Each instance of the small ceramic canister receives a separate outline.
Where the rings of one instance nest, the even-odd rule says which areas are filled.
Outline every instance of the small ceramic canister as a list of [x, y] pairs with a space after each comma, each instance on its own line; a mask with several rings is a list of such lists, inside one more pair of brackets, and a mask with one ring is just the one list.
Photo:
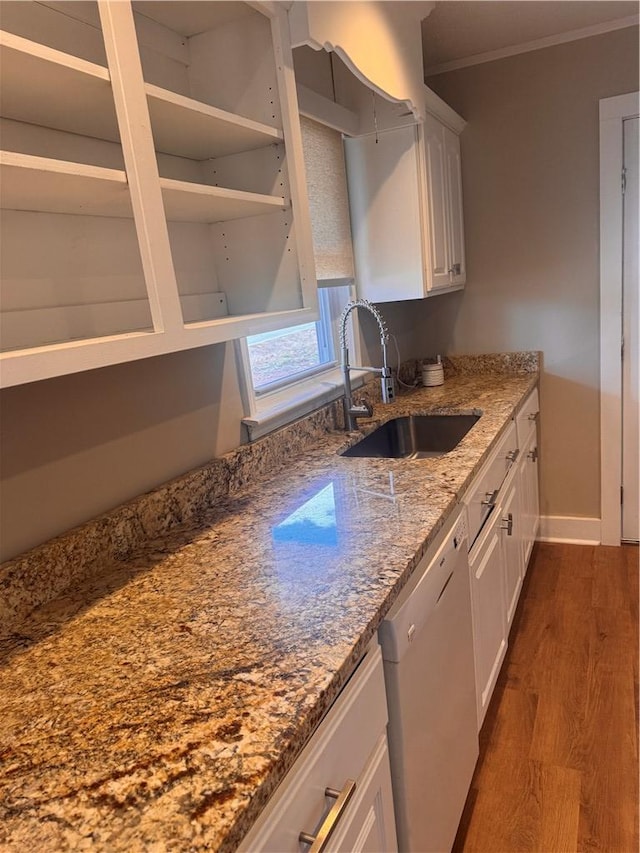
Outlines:
[[441, 385], [444, 383], [444, 377], [442, 361], [440, 355], [438, 355], [435, 363], [424, 361], [421, 368], [422, 376], [422, 385], [425, 387], [429, 387]]

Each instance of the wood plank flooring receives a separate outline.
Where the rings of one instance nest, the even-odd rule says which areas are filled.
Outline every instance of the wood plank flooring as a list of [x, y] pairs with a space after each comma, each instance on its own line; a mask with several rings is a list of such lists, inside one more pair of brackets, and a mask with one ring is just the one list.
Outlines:
[[455, 853], [567, 853], [571, 851], [613, 853], [638, 853], [638, 547], [629, 545], [618, 548], [536, 543], [509, 639], [509, 648], [480, 737], [480, 756], [454, 847]]

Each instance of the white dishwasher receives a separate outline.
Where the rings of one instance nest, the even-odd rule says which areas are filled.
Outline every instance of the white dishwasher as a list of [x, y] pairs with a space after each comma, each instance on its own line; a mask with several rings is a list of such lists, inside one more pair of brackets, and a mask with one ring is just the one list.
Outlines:
[[478, 744], [473, 644], [466, 516], [461, 510], [437, 539], [381, 625], [379, 635], [382, 648], [389, 715], [389, 745], [399, 849], [405, 853], [443, 853], [452, 847], [479, 752]]

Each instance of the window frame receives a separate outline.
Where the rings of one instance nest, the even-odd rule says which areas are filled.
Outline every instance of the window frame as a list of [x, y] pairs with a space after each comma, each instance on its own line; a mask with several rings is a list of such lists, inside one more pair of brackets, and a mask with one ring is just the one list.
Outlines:
[[[247, 431], [249, 440], [253, 441], [343, 396], [345, 392], [338, 351], [336, 362], [325, 370], [320, 370], [305, 378], [301, 377], [268, 393], [257, 395], [253, 386], [248, 348], [246, 338], [236, 339], [236, 355], [241, 394], [245, 413], [242, 423]], [[300, 115], [322, 124], [346, 136], [357, 134], [358, 118], [355, 113], [298, 84], [297, 89]], [[349, 343], [350, 361], [361, 364], [360, 334], [357, 311], [352, 311], [347, 320], [347, 336]], [[356, 388], [364, 384], [367, 372], [352, 369], [350, 373], [351, 387]], [[357, 298], [355, 278], [346, 280], [333, 280], [333, 286], [350, 285], [349, 300]], [[319, 283], [318, 292], [327, 286]]]
[[[318, 288], [319, 319], [314, 322], [319, 354], [321, 360], [314, 366], [291, 373], [286, 376], [261, 385], [255, 385], [249, 354], [249, 368], [251, 380], [256, 397], [260, 398], [333, 368], [338, 364], [337, 348], [332, 331], [329, 301], [326, 296], [327, 288]], [[283, 332], [292, 332], [311, 323], [305, 323], [298, 326], [284, 327]], [[248, 335], [246, 339], [248, 353], [251, 347]]]
[[[236, 356], [245, 416], [241, 421], [247, 430], [250, 442], [311, 412], [344, 396], [345, 391], [339, 357], [330, 364], [315, 371], [310, 375], [294, 377], [291, 381], [266, 393], [257, 394], [253, 386], [248, 344], [246, 337], [236, 340]], [[357, 364], [361, 361], [359, 328], [357, 312], [352, 311], [347, 320], [347, 336], [349, 343], [350, 360]], [[351, 388], [360, 387], [364, 382], [366, 372], [351, 369]], [[344, 305], [355, 297], [355, 284], [349, 284], [350, 294]]]

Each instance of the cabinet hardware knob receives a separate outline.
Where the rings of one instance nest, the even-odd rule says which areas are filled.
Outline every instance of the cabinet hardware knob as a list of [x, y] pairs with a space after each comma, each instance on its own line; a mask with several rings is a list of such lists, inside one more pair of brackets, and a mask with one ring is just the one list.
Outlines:
[[461, 264], [459, 263], [455, 263], [448, 269], [448, 273], [454, 275], [460, 275], [461, 271]]
[[507, 535], [511, 536], [513, 532], [513, 514], [509, 513], [507, 517], [502, 519], [501, 529], [507, 530]]
[[538, 448], [536, 445], [527, 455], [527, 456], [531, 461], [535, 462], [538, 458], [539, 454], [538, 452]]
[[506, 456], [506, 460], [512, 463], [516, 461], [518, 457], [520, 452], [518, 448], [513, 450], [509, 451]]
[[500, 489], [493, 490], [495, 491], [485, 493], [486, 497], [481, 501], [481, 505], [490, 507], [494, 506]]
[[539, 410], [535, 412], [529, 413], [527, 417], [529, 421], [537, 421], [539, 414]]
[[330, 837], [333, 832], [356, 788], [356, 782], [348, 778], [340, 791], [329, 787], [325, 789], [325, 796], [336, 800], [321, 825], [315, 836], [305, 832], [299, 832], [299, 842], [310, 845], [309, 853], [321, 853], [325, 850]]

